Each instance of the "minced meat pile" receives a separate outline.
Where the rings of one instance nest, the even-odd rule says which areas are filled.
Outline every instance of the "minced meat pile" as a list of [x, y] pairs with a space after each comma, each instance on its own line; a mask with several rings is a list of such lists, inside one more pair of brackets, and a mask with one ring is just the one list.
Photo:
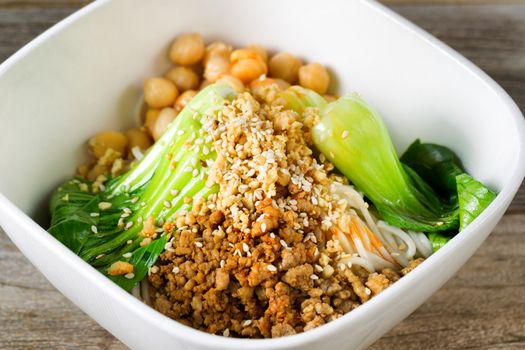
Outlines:
[[205, 128], [213, 137], [217, 158], [210, 168], [209, 185], [217, 183], [221, 190], [206, 200], [195, 200], [190, 212], [180, 212], [175, 222], [165, 222], [164, 227], [170, 238], [165, 250], [148, 274], [153, 290], [151, 303], [160, 312], [182, 323], [207, 332], [226, 336], [258, 338], [279, 337], [309, 330], [339, 317], [365, 302], [397, 280], [421, 261], [417, 260], [399, 274], [390, 268], [378, 273], [371, 273], [358, 266], [348, 266], [338, 262], [344, 253], [337, 241], [328, 239], [330, 226], [337, 218], [338, 209], [327, 190], [331, 182], [345, 180], [329, 173], [334, 168], [329, 162], [318, 162], [311, 149], [311, 130], [318, 117], [316, 109], [309, 109], [301, 116], [277, 103], [264, 103], [244, 92], [205, 122]]

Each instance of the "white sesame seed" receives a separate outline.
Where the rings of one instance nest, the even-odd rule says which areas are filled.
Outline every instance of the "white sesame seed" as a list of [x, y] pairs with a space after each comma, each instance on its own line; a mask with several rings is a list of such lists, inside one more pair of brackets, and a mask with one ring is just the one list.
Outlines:
[[337, 266], [341, 271], [342, 269], [342, 271], [346, 269], [346, 265], [342, 263], [338, 263], [340, 264], [337, 264]]
[[170, 191], [170, 194], [175, 197], [176, 196], [178, 195], [179, 191], [180, 190], [174, 189]]
[[368, 296], [369, 295], [371, 294], [371, 290], [367, 287], [365, 288], [365, 292]]
[[192, 174], [194, 177], [198, 176], [199, 172], [199, 170], [198, 169], [194, 169], [192, 173]]
[[226, 261], [222, 260], [220, 262], [220, 267], [223, 268], [225, 267], [225, 262]]
[[174, 274], [178, 274], [180, 272], [180, 268], [177, 266], [176, 266], [172, 269], [172, 273]]
[[97, 260], [105, 256], [105, 254], [100, 254], [96, 256], [95, 259], [97, 259]]
[[130, 221], [126, 223], [125, 228], [126, 229], [128, 229], [132, 227], [133, 225], [133, 223], [134, 222]]
[[91, 213], [90, 214], [91, 217], [96, 217], [100, 216], [100, 214], [95, 212]]
[[282, 239], [280, 241], [281, 246], [285, 248], [289, 247], [288, 246], [286, 242]]
[[209, 148], [205, 145], [204, 144], [202, 151], [202, 152], [204, 155], [208, 155], [210, 151], [209, 152]]
[[152, 266], [151, 268], [151, 272], [153, 273], [157, 273], [159, 271], [159, 267], [155, 265], [156, 266]]
[[124, 218], [128, 217], [131, 215], [127, 213], [124, 213], [119, 217]]
[[344, 130], [341, 135], [342, 139], [345, 139], [348, 135], [348, 133], [349, 135], [348, 130]]
[[242, 244], [242, 248], [244, 252], [249, 252], [250, 250], [248, 244], [247, 244], [243, 242]]
[[124, 213], [131, 214], [132, 213], [131, 209], [127, 208], [125, 208], [123, 209]]
[[271, 272], [276, 272], [277, 270], [277, 269], [274, 265], [270, 264], [268, 266], [267, 264], [267, 269]]
[[96, 234], [97, 232], [98, 234], [98, 230], [96, 226], [94, 225], [91, 226], [91, 231]]
[[141, 202], [140, 205], [141, 207], [145, 207], [146, 206], [146, 202]]
[[223, 332], [223, 336], [228, 337], [230, 336], [230, 333], [229, 328], [226, 328]]
[[133, 240], [129, 239], [131, 240], [129, 240], [126, 242], [128, 245], [133, 243]]
[[200, 242], [195, 242], [195, 244], [198, 248], [202, 248], [203, 246], [204, 245]]
[[318, 280], [319, 278], [317, 275], [313, 274], [311, 276], [310, 274], [310, 279], [314, 280]]
[[246, 326], [244, 327], [251, 325], [252, 321], [253, 320], [246, 320], [243, 322], [243, 326]]
[[164, 201], [164, 207], [169, 208], [171, 207], [171, 203], [168, 201]]
[[273, 232], [271, 233], [270, 234], [270, 238], [275, 239], [276, 237], [276, 236]]
[[266, 232], [266, 223], [262, 223], [260, 227], [262, 233], [263, 231], [263, 233]]
[[351, 261], [350, 260], [347, 264], [348, 269], [349, 268], [352, 268], [353, 265]]
[[126, 258], [130, 258], [132, 255], [132, 253], [130, 252], [123, 254], [123, 257]]
[[335, 157], [333, 152], [331, 151], [329, 152], [330, 158], [334, 159]]
[[323, 267], [317, 264], [315, 264], [314, 267], [316, 271], [321, 272], [323, 271]]
[[129, 273], [123, 276], [128, 279], [133, 279], [135, 276], [135, 274], [133, 273]]
[[111, 208], [112, 204], [113, 203], [107, 202], [100, 202], [98, 205], [99, 209], [102, 210], [106, 210], [110, 208]]
[[131, 199], [131, 203], [134, 204], [139, 200], [139, 197], [135, 197]]

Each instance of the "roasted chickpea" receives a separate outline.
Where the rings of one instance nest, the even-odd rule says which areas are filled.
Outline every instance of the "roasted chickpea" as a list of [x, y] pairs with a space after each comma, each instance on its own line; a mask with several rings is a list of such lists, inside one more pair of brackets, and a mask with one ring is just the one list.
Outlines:
[[174, 83], [167, 79], [158, 77], [154, 77], [145, 80], [144, 85], [144, 97], [145, 101], [150, 107], [155, 108], [160, 108], [169, 106], [173, 105], [174, 102], [178, 95], [178, 90]]
[[177, 114], [173, 108], [163, 108], [160, 112], [158, 117], [152, 129], [152, 135], [154, 140], [158, 140], [166, 130], [171, 122], [174, 120]]
[[301, 67], [299, 70], [299, 81], [300, 85], [304, 87], [315, 91], [320, 94], [325, 94], [328, 88], [330, 81], [330, 77], [327, 71], [321, 64], [317, 63], [313, 63]]
[[207, 46], [205, 56], [203, 61], [204, 65], [206, 65], [209, 59], [213, 57], [219, 56], [225, 58], [229, 60], [230, 56], [232, 52], [232, 47], [229, 45], [225, 43], [221, 42], [214, 42]]
[[257, 44], [252, 44], [248, 46], [247, 49], [255, 51], [261, 58], [266, 64], [268, 61], [268, 55], [265, 49], [261, 46]]
[[266, 100], [266, 98], [270, 98], [275, 97], [275, 93], [286, 89], [291, 85], [286, 81], [279, 79], [265, 78], [263, 79], [257, 79], [253, 80], [250, 84], [250, 88], [252, 93], [257, 99], [262, 100]]
[[260, 54], [253, 50], [249, 49], [240, 49], [232, 52], [230, 59], [231, 65], [230, 70], [230, 74], [240, 80], [245, 84], [246, 84], [262, 75], [267, 73], [267, 66], [261, 57]]
[[134, 128], [126, 131], [125, 134], [128, 140], [128, 150], [131, 151], [134, 147], [138, 147], [140, 150], [145, 151], [152, 145], [152, 141], [150, 137], [146, 132], [139, 128]]
[[230, 70], [230, 62], [229, 57], [225, 57], [221, 55], [214, 55], [209, 58], [206, 62], [204, 68], [204, 78], [211, 82], [215, 82], [221, 75], [228, 74]]
[[193, 65], [203, 59], [205, 52], [205, 47], [203, 39], [201, 35], [197, 33], [189, 33], [181, 35], [175, 40], [170, 49], [169, 56], [172, 61], [176, 64], [187, 66]]
[[126, 137], [123, 133], [109, 130], [101, 132], [93, 137], [88, 141], [89, 148], [91, 152], [97, 159], [102, 157], [109, 148], [123, 155], [125, 154], [126, 149], [128, 141]]
[[159, 109], [150, 109], [146, 112], [144, 120], [144, 127], [147, 132], [151, 135], [152, 135], [152, 130], [155, 123], [158, 118], [160, 111]]
[[182, 94], [178, 97], [174, 105], [174, 109], [178, 114], [189, 102], [197, 93], [195, 90], [187, 90]]
[[231, 75], [223, 75], [215, 82], [218, 83], [224, 83], [230, 85], [235, 91], [239, 92], [239, 93], [244, 91], [245, 87], [243, 83], [237, 78]]
[[297, 58], [291, 54], [287, 52], [279, 52], [271, 58], [268, 65], [269, 71], [269, 75], [274, 78], [278, 78], [286, 81], [292, 84], [296, 83], [298, 79], [298, 75], [300, 67], [302, 66], [302, 62]]
[[175, 67], [166, 74], [166, 78], [167, 78], [174, 83], [180, 93], [184, 92], [184, 91], [197, 88], [200, 82], [199, 77], [195, 71], [189, 68], [185, 67]]

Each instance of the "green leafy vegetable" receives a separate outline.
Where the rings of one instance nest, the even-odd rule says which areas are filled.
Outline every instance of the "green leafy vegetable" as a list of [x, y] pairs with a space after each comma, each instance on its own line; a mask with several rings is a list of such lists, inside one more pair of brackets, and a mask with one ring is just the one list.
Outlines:
[[441, 248], [452, 238], [451, 236], [447, 236], [442, 233], [438, 232], [432, 232], [428, 234], [428, 238], [430, 241], [432, 245], [433, 252], [435, 252]]
[[211, 138], [203, 127], [202, 122], [204, 115], [220, 111], [227, 100], [231, 100], [235, 95], [234, 90], [226, 84], [215, 84], [209, 86], [194, 97], [161, 137], [137, 165], [125, 174], [109, 181], [104, 190], [97, 193], [92, 192], [93, 183], [82, 179], [74, 179], [65, 183], [53, 194], [50, 205], [52, 220], [49, 232], [78, 255], [106, 275], [108, 269], [115, 261], [126, 261], [134, 266], [133, 275], [109, 277], [128, 291], [144, 277], [163, 249], [166, 242], [165, 236], [159, 231], [156, 239], [149, 243], [143, 241], [146, 237], [140, 234], [146, 221], [152, 218], [159, 229], [164, 221], [173, 219], [176, 212], [191, 208], [191, 204], [185, 203], [185, 198], [205, 198], [209, 195], [218, 191], [218, 186], [206, 187], [209, 161], [215, 160], [216, 155], [211, 144]]
[[456, 178], [458, 195], [459, 197], [459, 207], [460, 231], [464, 229], [469, 224], [495, 199], [496, 194], [484, 185], [465, 173], [457, 176]]
[[321, 152], [373, 202], [383, 219], [394, 226], [417, 231], [430, 232], [449, 230], [458, 226], [456, 208], [441, 200], [431, 187], [423, 181], [417, 173], [400, 162], [394, 148], [386, 128], [378, 114], [357, 95], [346, 95], [326, 107], [322, 112], [320, 121], [313, 129], [314, 142]]

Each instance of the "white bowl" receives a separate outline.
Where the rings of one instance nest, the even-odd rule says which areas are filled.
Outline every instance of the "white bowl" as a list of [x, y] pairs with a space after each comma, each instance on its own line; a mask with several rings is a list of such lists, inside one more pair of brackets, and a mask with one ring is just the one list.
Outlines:
[[[492, 80], [461, 56], [431, 36], [375, 2], [337, 0], [326, 2], [312, 0], [264, 1], [230, 0], [195, 0], [115, 1], [95, 2], [48, 30], [0, 66], [0, 123], [2, 130], [0, 141], [0, 223], [13, 241], [28, 258], [60, 291], [100, 324], [132, 349], [322, 349], [362, 348], [370, 344], [417, 308], [464, 264], [496, 225], [520, 185], [525, 172], [523, 117], [508, 95]], [[381, 111], [400, 152], [416, 138], [448, 145], [459, 153], [469, 171], [477, 178], [499, 191], [498, 197], [470, 226], [414, 271], [377, 297], [341, 318], [326, 325], [299, 335], [269, 340], [233, 339], [207, 334], [179, 324], [143, 304], [100, 274], [58, 242], [33, 220], [44, 223], [48, 195], [63, 180], [71, 176], [84, 151], [83, 141], [103, 128], [121, 128], [134, 124], [131, 115], [144, 77], [160, 73], [167, 68], [166, 49], [176, 34], [199, 30], [208, 40], [219, 39], [240, 45], [256, 42], [275, 50], [288, 50], [309, 61], [318, 61], [330, 67], [337, 79], [333, 87], [340, 92], [358, 91]]]

